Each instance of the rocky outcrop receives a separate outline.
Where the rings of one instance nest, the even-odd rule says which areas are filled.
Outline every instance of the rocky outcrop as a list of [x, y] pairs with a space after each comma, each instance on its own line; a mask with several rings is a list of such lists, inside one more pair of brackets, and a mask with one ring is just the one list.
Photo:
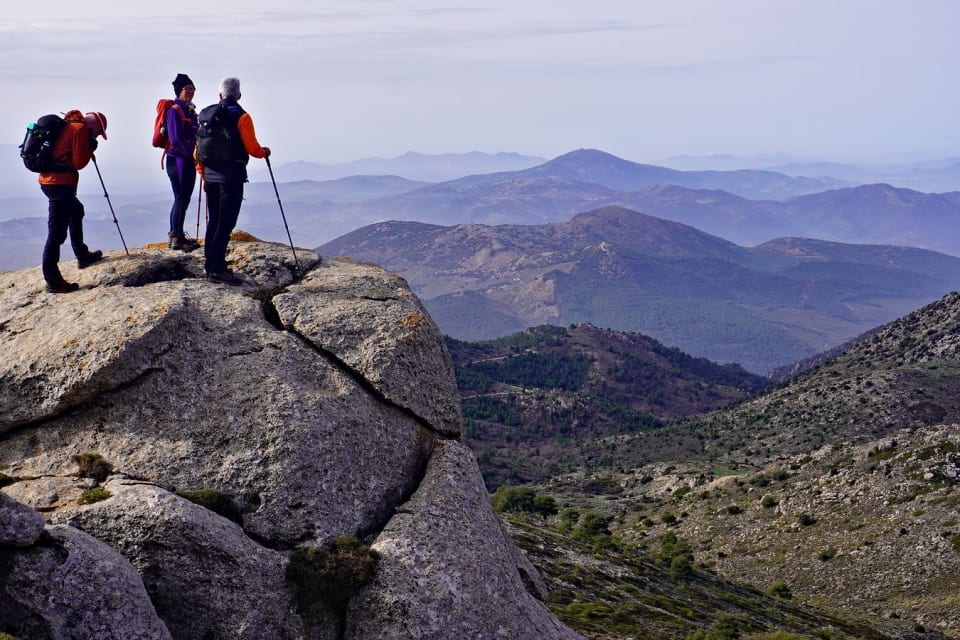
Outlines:
[[132, 638], [147, 640], [169, 640], [172, 636], [156, 613], [139, 576], [130, 563], [118, 552], [84, 532], [65, 526], [46, 527], [33, 544], [18, 548], [0, 546], [0, 627], [19, 638], [38, 640], [84, 639], [125, 640]]
[[[545, 604], [534, 597], [545, 595], [533, 581], [536, 572], [528, 563], [518, 570], [514, 555], [516, 551], [492, 510], [483, 487], [474, 481], [479, 472], [474, 456], [464, 445], [451, 440], [436, 449], [419, 490], [382, 531], [372, 546], [381, 553], [381, 566], [373, 583], [352, 602], [347, 637], [353, 640], [373, 640], [411, 637], [444, 640], [451, 638], [548, 638], [571, 639], [580, 637], [548, 614]], [[458, 540], [457, 545], [434, 544], [438, 540]], [[524, 577], [531, 588], [527, 593]]]
[[[273, 301], [281, 322], [318, 349], [333, 356], [358, 374], [390, 403], [409, 411], [427, 423], [431, 429], [450, 437], [457, 437], [460, 433], [459, 401], [455, 379], [450, 373], [450, 364], [442, 338], [425, 311], [400, 276], [390, 276], [369, 265], [342, 263], [339, 269], [326, 268], [310, 272], [297, 286], [275, 297]], [[424, 378], [425, 373], [431, 377], [429, 387], [411, 383]]]
[[68, 523], [123, 551], [139, 572], [154, 605], [175, 638], [200, 640], [213, 637], [281, 640], [299, 638], [300, 630], [295, 621], [293, 595], [285, 580], [285, 556], [261, 545], [245, 534], [239, 525], [207, 509], [158, 487], [114, 476], [103, 486], [112, 496], [97, 503], [59, 511], [51, 517], [51, 521]]
[[43, 531], [44, 521], [40, 513], [21, 504], [4, 494], [0, 492], [0, 546], [10, 546], [23, 547], [32, 545], [38, 540]]
[[[2, 491], [46, 514], [49, 521], [85, 531], [122, 553], [137, 570], [153, 605], [175, 638], [336, 637], [345, 629], [370, 628], [354, 618], [374, 614], [358, 604], [345, 619], [306, 625], [297, 615], [293, 588], [284, 574], [290, 551], [300, 545], [326, 546], [340, 535], [368, 538], [386, 546], [370, 595], [410, 590], [410, 568], [386, 551], [397, 532], [421, 529], [430, 535], [418, 541], [435, 560], [416, 569], [416, 584], [457, 584], [457, 598], [472, 605], [443, 614], [453, 628], [474, 629], [473, 618], [488, 617], [517, 638], [572, 637], [526, 589], [536, 592], [537, 577], [497, 524], [471, 453], [460, 445], [462, 422], [451, 363], [438, 330], [403, 279], [375, 266], [298, 251], [303, 272], [294, 271], [289, 247], [235, 236], [228, 259], [247, 284], [233, 288], [204, 281], [199, 255], [145, 249], [114, 256], [77, 274], [63, 264], [64, 275], [85, 285], [69, 295], [46, 294], [37, 269], [0, 274], [0, 472], [15, 481]], [[232, 506], [232, 521], [173, 494], [190, 490], [211, 490]], [[102, 501], [81, 505], [83, 492], [105, 481], [78, 463], [78, 453], [100, 460], [111, 475]], [[405, 628], [412, 637], [435, 637], [434, 624], [413, 610]], [[417, 587], [412, 594], [422, 609], [439, 610], [446, 595]], [[450, 520], [440, 528], [431, 513], [445, 512]], [[484, 579], [462, 580], [481, 566]]]

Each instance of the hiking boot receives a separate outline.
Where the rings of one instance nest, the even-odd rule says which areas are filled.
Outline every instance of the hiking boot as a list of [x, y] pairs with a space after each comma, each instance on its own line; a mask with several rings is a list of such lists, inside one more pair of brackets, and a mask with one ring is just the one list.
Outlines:
[[181, 234], [179, 235], [170, 236], [168, 244], [168, 248], [186, 252], [190, 252], [196, 249], [200, 246], [198, 242]]
[[84, 269], [102, 260], [103, 258], [103, 253], [100, 249], [95, 251], [87, 253], [87, 255], [77, 259], [79, 269]]
[[46, 286], [46, 291], [52, 293], [67, 293], [76, 291], [80, 288], [78, 283], [71, 283], [61, 279], [60, 281], [52, 283], [47, 281]]
[[208, 281], [226, 284], [233, 286], [238, 286], [244, 284], [243, 280], [236, 276], [233, 272], [229, 270], [222, 272], [208, 272], [205, 277]]

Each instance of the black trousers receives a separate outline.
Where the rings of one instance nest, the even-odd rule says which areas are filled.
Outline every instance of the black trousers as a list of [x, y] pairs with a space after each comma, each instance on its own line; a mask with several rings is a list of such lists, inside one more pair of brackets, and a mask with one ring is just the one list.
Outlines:
[[193, 161], [166, 154], [165, 159], [166, 172], [170, 181], [174, 196], [174, 200], [170, 214], [169, 236], [184, 236], [184, 225], [186, 214], [196, 182], [196, 170]]
[[225, 257], [230, 235], [236, 225], [243, 199], [244, 182], [233, 182], [215, 183], [205, 182], [204, 190], [207, 196], [208, 211], [209, 217], [206, 228], [204, 247], [205, 263], [205, 272], [210, 273], [221, 273], [227, 270], [227, 266]]
[[41, 185], [41, 189], [48, 198], [48, 235], [42, 252], [42, 271], [45, 280], [50, 283], [56, 283], [63, 280], [58, 264], [60, 257], [60, 247], [69, 235], [73, 252], [78, 259], [87, 257], [90, 253], [88, 247], [84, 244], [82, 222], [84, 215], [84, 207], [76, 197], [77, 187], [70, 185]]

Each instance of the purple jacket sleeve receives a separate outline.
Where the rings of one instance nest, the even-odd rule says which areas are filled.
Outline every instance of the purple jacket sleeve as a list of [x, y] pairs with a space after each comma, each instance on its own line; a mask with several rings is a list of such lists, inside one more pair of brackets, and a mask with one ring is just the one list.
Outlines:
[[166, 127], [170, 145], [168, 152], [175, 156], [187, 159], [192, 159], [196, 140], [196, 130], [190, 121], [185, 118], [179, 105], [175, 105], [167, 110], [166, 119]]

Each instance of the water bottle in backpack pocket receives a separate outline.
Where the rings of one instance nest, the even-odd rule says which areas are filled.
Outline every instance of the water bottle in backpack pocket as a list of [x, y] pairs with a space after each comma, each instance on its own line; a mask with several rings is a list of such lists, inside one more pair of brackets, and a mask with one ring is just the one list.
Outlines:
[[47, 114], [28, 124], [23, 143], [19, 146], [21, 159], [28, 170], [38, 173], [42, 172], [69, 171], [73, 169], [53, 159], [53, 147], [66, 125], [66, 121], [61, 117], [55, 114]]

